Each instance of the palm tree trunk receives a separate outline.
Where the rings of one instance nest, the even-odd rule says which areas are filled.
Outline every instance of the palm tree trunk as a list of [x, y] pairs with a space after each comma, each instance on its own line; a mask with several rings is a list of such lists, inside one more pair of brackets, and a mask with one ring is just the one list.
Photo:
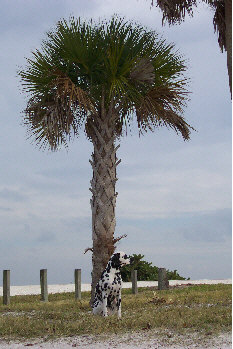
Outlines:
[[96, 284], [98, 281], [102, 272], [105, 268], [111, 255], [113, 254], [114, 250], [115, 213], [115, 209], [117, 193], [115, 191], [115, 184], [117, 180], [116, 175], [116, 167], [120, 161], [117, 161], [116, 152], [119, 146], [115, 147], [115, 125], [114, 118], [111, 114], [111, 107], [108, 113], [105, 112], [104, 108], [102, 108], [99, 117], [95, 117], [92, 126], [93, 131], [91, 136], [94, 147], [91, 163], [93, 171], [93, 176], [90, 189], [92, 193], [91, 205], [92, 211], [92, 232], [93, 248], [92, 263], [93, 267], [92, 272], [92, 292], [91, 303], [93, 302], [94, 292]]
[[227, 59], [227, 63], [229, 79], [229, 83], [231, 95], [232, 97], [232, 0], [225, 0], [225, 14], [226, 34], [226, 43]]

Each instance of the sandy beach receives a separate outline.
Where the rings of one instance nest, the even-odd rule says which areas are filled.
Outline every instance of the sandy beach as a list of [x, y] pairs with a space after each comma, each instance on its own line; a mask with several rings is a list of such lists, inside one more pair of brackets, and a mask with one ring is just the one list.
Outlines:
[[[35, 295], [41, 293], [40, 285], [13, 286], [14, 285], [10, 287], [10, 296], [21, 295]], [[231, 284], [233, 279], [214, 280], [202, 279], [200, 280], [170, 280], [168, 285], [172, 286], [190, 284], [221, 284], [219, 283], [227, 284]], [[69, 284], [48, 285], [48, 292], [49, 294], [53, 293], [74, 292], [76, 287], [72, 283]], [[138, 281], [138, 287], [153, 287], [158, 286], [158, 281]], [[82, 292], [91, 290], [91, 284], [82, 284], [81, 288]], [[124, 282], [122, 288], [132, 288], [132, 283], [130, 282]], [[3, 294], [3, 289], [4, 288], [0, 287], [0, 296], [4, 295]]]
[[41, 341], [43, 340], [28, 341], [24, 343], [16, 342], [10, 342], [8, 343], [0, 341], [0, 349], [22, 349], [28, 347], [32, 347], [35, 349], [43, 348], [44, 349], [67, 349], [71, 348], [88, 349], [132, 349], [136, 348], [141, 349], [185, 349], [192, 349], [196, 348], [201, 349], [207, 348], [212, 349], [232, 349], [232, 341], [231, 334], [223, 334], [216, 337], [212, 337], [195, 335], [189, 336], [191, 335], [184, 336], [169, 332], [162, 335], [155, 331], [150, 331], [144, 332], [129, 333], [121, 336], [113, 335], [107, 337], [103, 336], [94, 336], [86, 335], [69, 338], [64, 338], [53, 341]]

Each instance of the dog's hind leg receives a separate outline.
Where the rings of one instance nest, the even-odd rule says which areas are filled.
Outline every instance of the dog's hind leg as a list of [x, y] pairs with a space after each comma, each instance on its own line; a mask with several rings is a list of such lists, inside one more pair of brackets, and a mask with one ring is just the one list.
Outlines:
[[107, 305], [107, 296], [106, 293], [103, 297], [103, 316], [106, 317], [108, 316]]
[[121, 317], [121, 290], [119, 290], [119, 294], [117, 298], [117, 314], [119, 320]]

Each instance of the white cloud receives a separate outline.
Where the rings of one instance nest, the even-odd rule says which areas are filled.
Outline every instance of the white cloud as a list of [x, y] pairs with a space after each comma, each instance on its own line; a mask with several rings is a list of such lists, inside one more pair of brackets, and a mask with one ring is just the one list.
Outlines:
[[[137, 142], [136, 137], [124, 140], [121, 150], [121, 154], [122, 162], [118, 169], [119, 179], [117, 188], [119, 195], [117, 202], [117, 214], [121, 217], [135, 218], [142, 217], [169, 217], [177, 214], [197, 212], [201, 211], [206, 212], [231, 207], [231, 168], [231, 153], [226, 151], [229, 147], [228, 143], [222, 142], [214, 144], [206, 144], [204, 147], [191, 142], [177, 147], [171, 136], [167, 135], [167, 139], [172, 143], [168, 146], [165, 140], [156, 141], [156, 135], [146, 135], [144, 139]], [[155, 136], [155, 146], [152, 151], [148, 151], [153, 140]], [[156, 147], [159, 141], [161, 142], [158, 148]]]
[[35, 216], [39, 218], [55, 220], [65, 216], [67, 219], [76, 218], [81, 218], [90, 216], [89, 203], [89, 197], [77, 193], [76, 197], [71, 197], [69, 192], [68, 196], [63, 192], [55, 191], [52, 193], [46, 194], [44, 191], [29, 189], [25, 186], [20, 188], [20, 190], [13, 189], [9, 190], [9, 189], [2, 190], [2, 193], [9, 193], [8, 197], [2, 198], [0, 193], [0, 206], [3, 208], [9, 208], [8, 212], [4, 212], [4, 217], [8, 217], [10, 219], [26, 219], [31, 216]]

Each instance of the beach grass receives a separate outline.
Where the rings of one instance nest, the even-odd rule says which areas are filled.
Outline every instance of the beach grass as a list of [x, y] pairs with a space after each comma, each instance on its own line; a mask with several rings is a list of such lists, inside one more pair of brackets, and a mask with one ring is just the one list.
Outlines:
[[49, 295], [49, 302], [40, 302], [40, 295], [12, 296], [10, 306], [2, 305], [2, 297], [0, 297], [0, 338], [6, 340], [43, 338], [48, 339], [80, 335], [92, 335], [122, 333], [138, 331], [146, 331], [154, 329], [162, 332], [166, 330], [174, 331], [181, 334], [188, 331], [203, 334], [213, 335], [231, 331], [231, 299], [232, 289], [231, 285], [217, 284], [219, 285], [204, 285], [179, 288], [172, 288], [166, 291], [159, 291], [154, 288], [139, 288], [138, 295], [133, 295], [129, 289], [122, 291], [122, 319], [118, 320], [116, 315], [105, 318], [92, 315], [89, 304], [90, 292], [83, 292], [81, 301], [74, 300], [74, 293], [62, 293]]

